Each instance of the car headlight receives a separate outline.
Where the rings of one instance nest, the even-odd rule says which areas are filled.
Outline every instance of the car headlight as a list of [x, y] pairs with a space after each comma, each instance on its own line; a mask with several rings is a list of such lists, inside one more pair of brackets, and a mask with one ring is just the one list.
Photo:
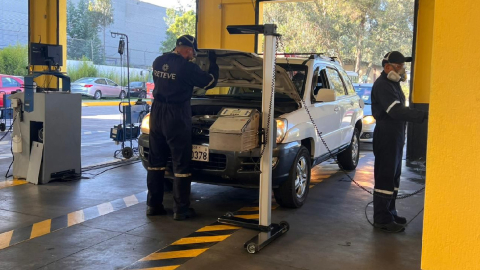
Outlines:
[[276, 141], [278, 143], [282, 142], [286, 134], [287, 128], [287, 121], [288, 120], [279, 118], [280, 119], [276, 119], [277, 130]]
[[365, 116], [363, 119], [363, 124], [368, 125], [376, 123], [376, 121], [374, 117], [372, 116]]
[[149, 128], [150, 114], [147, 114], [143, 119], [141, 125], [141, 132], [145, 134], [149, 134]]

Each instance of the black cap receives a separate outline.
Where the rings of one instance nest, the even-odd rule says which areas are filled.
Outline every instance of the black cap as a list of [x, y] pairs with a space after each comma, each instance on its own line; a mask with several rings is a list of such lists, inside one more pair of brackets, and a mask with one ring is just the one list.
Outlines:
[[401, 64], [407, 62], [412, 62], [412, 57], [406, 57], [401, 53], [397, 51], [393, 51], [386, 54], [382, 62], [382, 66], [384, 66], [388, 63]]
[[177, 39], [176, 44], [178, 46], [185, 46], [193, 48], [195, 52], [198, 51], [197, 43], [196, 38], [190, 35], [183, 35]]

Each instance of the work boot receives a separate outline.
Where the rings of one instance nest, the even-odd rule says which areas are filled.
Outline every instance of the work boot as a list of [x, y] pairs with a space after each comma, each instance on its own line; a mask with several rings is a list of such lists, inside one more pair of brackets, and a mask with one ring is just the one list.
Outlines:
[[174, 213], [174, 220], [175, 220], [179, 221], [184, 220], [188, 218], [192, 218], [196, 216], [195, 210], [193, 208], [189, 208], [186, 212], [182, 213]]
[[147, 206], [146, 215], [149, 216], [163, 215], [167, 215], [167, 211], [165, 210], [163, 206], [159, 207], [153, 207]]
[[394, 219], [395, 223], [403, 225], [407, 224], [407, 219], [405, 217], [401, 217], [397, 215], [392, 216], [394, 217]]
[[386, 224], [384, 224], [374, 223], [374, 227], [383, 231], [392, 233], [396, 233], [405, 231], [405, 227], [403, 225], [399, 224], [394, 221], [391, 222]]

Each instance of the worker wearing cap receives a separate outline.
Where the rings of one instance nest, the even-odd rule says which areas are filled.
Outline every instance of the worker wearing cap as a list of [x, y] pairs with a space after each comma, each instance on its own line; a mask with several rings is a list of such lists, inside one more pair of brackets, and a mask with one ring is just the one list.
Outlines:
[[373, 138], [373, 151], [375, 156], [374, 175], [375, 180], [374, 197], [374, 226], [379, 229], [390, 232], [398, 232], [403, 231], [406, 224], [406, 218], [398, 216], [395, 205], [395, 201], [399, 190], [403, 151], [405, 139], [406, 122], [412, 122], [421, 123], [428, 118], [428, 114], [422, 111], [411, 109], [405, 106], [405, 96], [402, 90], [400, 83], [406, 81], [405, 62], [411, 62], [412, 58], [403, 56], [400, 52], [393, 51], [384, 56], [382, 63], [384, 70], [378, 79], [374, 83], [371, 96], [372, 104], [372, 113], [376, 121], [376, 125]]
[[155, 86], [153, 93], [154, 99], [150, 116], [149, 153], [149, 165], [147, 175], [148, 194], [146, 215], [166, 215], [163, 204], [164, 186], [164, 176], [168, 159], [171, 155], [174, 177], [173, 193], [174, 197], [174, 220], [182, 220], [195, 216], [195, 212], [190, 206], [191, 171], [189, 167], [192, 154], [192, 134], [191, 119], [192, 115], [190, 102], [194, 87], [209, 89], [215, 87], [219, 74], [219, 69], [216, 63], [216, 57], [213, 52], [209, 52], [210, 66], [208, 72], [202, 71], [199, 66], [192, 62], [197, 52], [197, 40], [188, 34], [177, 38], [175, 49], [170, 53], [166, 53], [156, 58], [153, 64], [153, 77]]

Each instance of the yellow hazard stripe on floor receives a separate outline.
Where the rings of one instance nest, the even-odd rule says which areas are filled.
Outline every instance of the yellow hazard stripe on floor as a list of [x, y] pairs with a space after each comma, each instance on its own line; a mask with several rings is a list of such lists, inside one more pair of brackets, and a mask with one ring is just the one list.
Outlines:
[[11, 180], [1, 181], [0, 184], [0, 189], [16, 186], [27, 184], [28, 182], [25, 180], [13, 179], [15, 180]]
[[[174, 265], [174, 266], [158, 267], [146, 268], [142, 268], [142, 270], [172, 270], [176, 269], [182, 265]], [[141, 269], [137, 269], [135, 270], [139, 270]]]
[[[190, 235], [174, 242], [168, 246], [153, 253], [143, 258], [124, 269], [133, 270], [150, 270], [154, 269], [158, 270], [175, 269], [190, 260], [206, 252], [212, 246], [225, 240], [241, 228], [236, 226], [215, 223], [199, 229]], [[244, 207], [233, 213], [235, 217], [247, 219], [259, 219], [259, 206]], [[310, 188], [335, 174], [338, 170], [321, 170], [321, 176], [318, 175], [319, 169], [315, 174], [316, 179], [322, 178], [311, 183]], [[272, 198], [272, 211], [280, 206]]]
[[112, 201], [69, 213], [68, 214], [51, 219], [44, 220], [22, 228], [11, 230], [6, 232], [0, 233], [0, 250], [50, 233], [82, 223], [89, 220], [135, 205], [141, 202], [146, 202], [147, 192], [143, 190], [143, 192]]
[[236, 230], [240, 229], [240, 227], [228, 225], [213, 225], [211, 226], [207, 226], [202, 228], [196, 231], [199, 232], [218, 231], [223, 230]]
[[158, 253], [154, 253], [142, 259], [141, 261], [160, 260], [166, 259], [181, 258], [185, 258], [196, 257], [206, 251], [208, 249], [204, 248], [206, 249], [195, 249], [189, 250], [177, 251]]
[[231, 235], [225, 235], [221, 236], [211, 236], [193, 237], [189, 237], [183, 238], [171, 244], [174, 245], [182, 245], [193, 244], [204, 243], [219, 242], [224, 240], [230, 236]]
[[240, 227], [215, 223], [199, 229], [195, 232], [186, 237], [179, 239], [168, 246], [149, 255], [143, 258], [126, 268], [124, 269], [175, 269], [189, 260], [198, 256], [204, 253], [212, 246], [228, 238], [236, 231], [240, 229]]

